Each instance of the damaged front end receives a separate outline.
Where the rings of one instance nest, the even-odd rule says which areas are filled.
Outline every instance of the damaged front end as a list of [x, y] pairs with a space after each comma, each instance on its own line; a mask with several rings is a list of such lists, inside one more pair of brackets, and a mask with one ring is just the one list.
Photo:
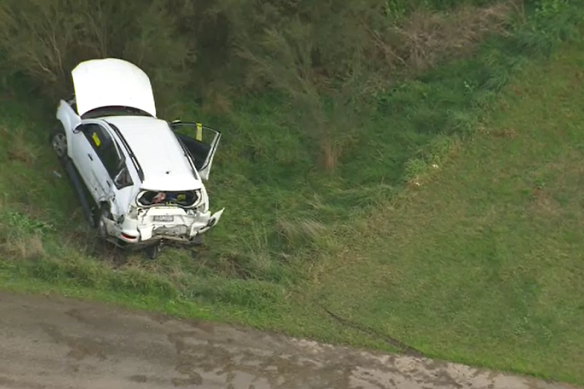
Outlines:
[[125, 247], [130, 246], [140, 247], [157, 244], [163, 241], [183, 245], [199, 244], [201, 235], [217, 225], [223, 213], [224, 209], [212, 214], [208, 208], [208, 199], [204, 190], [199, 190], [175, 192], [165, 191], [153, 191], [145, 190], [140, 192], [126, 214], [117, 222], [119, 240]]

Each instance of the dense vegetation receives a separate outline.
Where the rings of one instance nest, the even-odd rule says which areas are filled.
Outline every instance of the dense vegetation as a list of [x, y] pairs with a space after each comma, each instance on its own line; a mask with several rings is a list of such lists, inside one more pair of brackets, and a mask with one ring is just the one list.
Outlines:
[[[403, 217], [385, 212], [413, 196], [414, 188], [423, 187], [488, 121], [501, 99], [499, 93], [519, 70], [554, 53], [564, 41], [579, 39], [583, 3], [575, 1], [401, 0], [388, 1], [298, 0], [139, 1], [99, 0], [0, 0], [0, 255], [11, 260], [0, 262], [0, 272], [7, 285], [46, 288], [120, 301], [181, 314], [239, 322], [326, 340], [384, 347], [384, 337], [395, 336], [425, 353], [541, 375], [559, 374], [560, 378], [584, 383], [577, 366], [560, 370], [561, 362], [529, 362], [529, 352], [500, 360], [497, 348], [515, 347], [542, 328], [517, 325], [523, 338], [503, 337], [501, 327], [491, 327], [482, 340], [447, 333], [454, 320], [450, 306], [457, 306], [450, 295], [463, 286], [460, 278], [445, 275], [437, 266], [424, 265], [446, 249], [435, 242], [446, 238], [458, 219], [440, 226], [440, 237], [417, 230], [441, 215], [411, 217], [420, 224], [414, 229]], [[69, 72], [80, 60], [106, 56], [123, 57], [137, 64], [151, 74], [162, 117], [199, 119], [225, 132], [209, 186], [213, 208], [227, 207], [221, 223], [208, 237], [206, 246], [195, 258], [181, 250], [169, 250], [156, 262], [98, 247], [86, 227], [73, 195], [46, 143], [47, 131], [55, 125], [53, 117], [57, 99], [71, 95]], [[480, 317], [488, 309], [500, 313], [509, 306], [486, 299], [485, 310], [472, 310], [462, 324], [482, 329]], [[376, 330], [366, 334], [334, 321], [325, 311], [330, 310]], [[439, 262], [447, 269], [473, 256], [487, 256], [486, 251], [460, 251], [462, 258], [450, 253]], [[402, 281], [420, 289], [390, 288], [394, 278], [385, 275], [395, 270]], [[441, 304], [418, 291], [426, 288], [443, 298]], [[481, 344], [479, 355], [467, 348], [470, 338]], [[429, 242], [405, 239], [404, 235], [420, 233]], [[529, 317], [519, 311], [502, 324]], [[535, 352], [562, 351], [547, 343]], [[511, 286], [526, 280], [505, 274]], [[393, 304], [393, 292], [404, 304]], [[404, 225], [388, 222], [393, 217]]]

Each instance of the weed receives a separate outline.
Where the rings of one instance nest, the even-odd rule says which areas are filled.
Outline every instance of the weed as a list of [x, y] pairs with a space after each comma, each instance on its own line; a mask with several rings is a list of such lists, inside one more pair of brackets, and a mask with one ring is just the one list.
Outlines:
[[302, 246], [307, 245], [309, 246], [320, 239], [327, 231], [327, 227], [324, 225], [314, 220], [306, 219], [302, 219], [293, 221], [280, 219], [278, 222], [280, 232], [288, 244], [294, 246]]
[[[35, 235], [13, 236], [8, 239], [0, 239], [0, 253], [9, 258], [28, 260], [38, 260], [43, 259], [46, 255], [46, 251], [41, 236], [34, 234]], [[4, 232], [5, 228], [1, 228], [0, 233]]]

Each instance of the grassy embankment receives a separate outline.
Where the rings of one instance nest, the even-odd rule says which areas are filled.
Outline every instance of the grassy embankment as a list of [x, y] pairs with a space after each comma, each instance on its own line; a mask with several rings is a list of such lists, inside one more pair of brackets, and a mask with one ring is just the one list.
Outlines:
[[[0, 107], [0, 227], [1, 249], [0, 276], [4, 288], [40, 292], [52, 291], [186, 316], [239, 323], [328, 341], [393, 350], [383, 336], [396, 338], [427, 355], [584, 384], [581, 369], [584, 315], [581, 212], [582, 118], [584, 51], [581, 41], [565, 47], [551, 59], [530, 56], [542, 46], [527, 45], [525, 36], [489, 39], [472, 58], [447, 63], [376, 98], [377, 110], [331, 175], [314, 170], [298, 129], [279, 115], [278, 99], [257, 100], [235, 105], [228, 119], [205, 118], [225, 126], [225, 142], [215, 164], [210, 190], [214, 207], [228, 207], [224, 219], [197, 258], [173, 249], [152, 263], [139, 256], [100, 252], [83, 224], [82, 215], [67, 181], [53, 174], [61, 171], [46, 142], [46, 135], [52, 124], [52, 109], [20, 87], [17, 93], [3, 95]], [[323, 308], [373, 331], [369, 334], [343, 325], [330, 317]]]

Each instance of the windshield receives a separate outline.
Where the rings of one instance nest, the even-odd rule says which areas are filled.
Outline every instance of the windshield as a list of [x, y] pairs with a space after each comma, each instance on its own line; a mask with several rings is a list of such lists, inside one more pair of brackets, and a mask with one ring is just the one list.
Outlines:
[[190, 207], [195, 205], [198, 201], [200, 197], [200, 194], [198, 190], [192, 190], [190, 191], [144, 191], [140, 193], [137, 200], [139, 205], [145, 206], [164, 205], [175, 205], [183, 207]]
[[87, 119], [104, 117], [117, 116], [142, 116], [153, 117], [150, 114], [142, 110], [136, 108], [124, 106], [107, 106], [93, 109], [82, 115], [82, 119]]

